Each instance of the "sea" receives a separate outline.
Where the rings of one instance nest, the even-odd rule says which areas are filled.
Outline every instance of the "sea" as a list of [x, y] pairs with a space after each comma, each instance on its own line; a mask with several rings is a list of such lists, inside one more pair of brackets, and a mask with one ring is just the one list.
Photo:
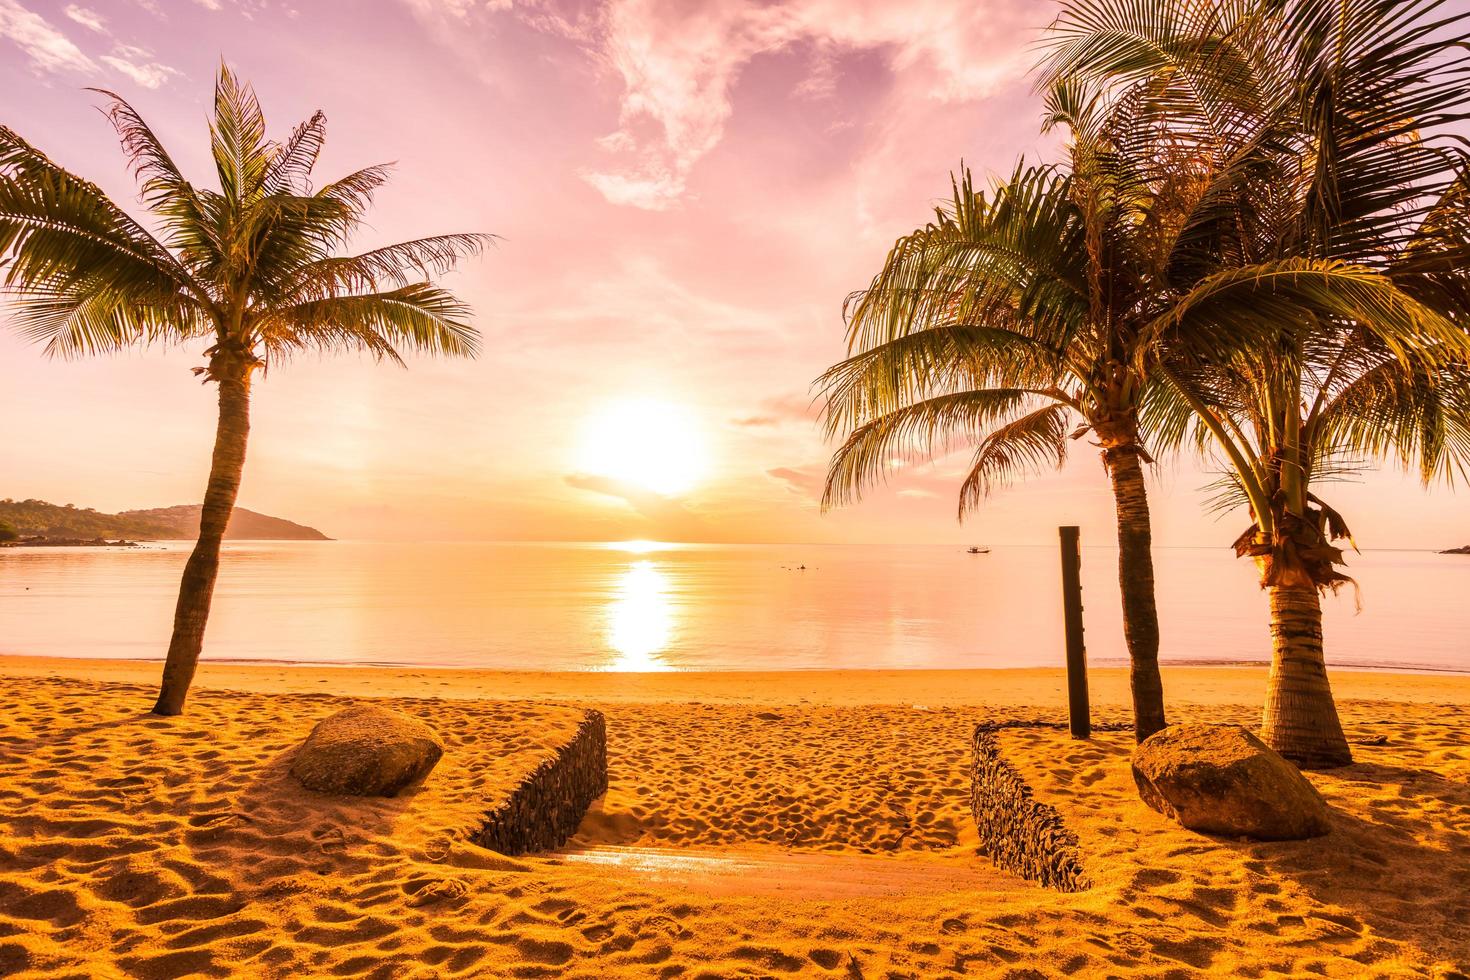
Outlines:
[[[1060, 561], [1056, 547], [998, 547], [982, 555], [947, 546], [665, 544], [653, 543], [332, 542], [227, 542], [206, 639], [206, 660], [348, 665], [401, 665], [541, 671], [710, 671], [1054, 667], [1064, 663]], [[178, 582], [190, 545], [180, 541], [129, 548], [0, 548], [0, 654], [159, 659], [166, 649]], [[1352, 555], [1350, 570], [1358, 585], [1324, 600], [1326, 660], [1337, 667], [1470, 672], [1470, 556], [1384, 550]], [[1164, 662], [1198, 664], [1266, 662], [1270, 651], [1266, 601], [1251, 566], [1226, 549], [1158, 548], [1154, 551]], [[1082, 548], [1085, 638], [1089, 664], [1104, 666], [1125, 663], [1114, 548]]]

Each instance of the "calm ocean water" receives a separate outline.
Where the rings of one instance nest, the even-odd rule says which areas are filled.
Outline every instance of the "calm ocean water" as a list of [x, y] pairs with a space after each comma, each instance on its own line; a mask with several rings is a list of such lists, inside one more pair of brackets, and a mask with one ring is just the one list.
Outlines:
[[[504, 544], [470, 543], [234, 543], [227, 547], [206, 644], [207, 658], [328, 663], [379, 663], [540, 670], [734, 670], [1052, 666], [1063, 661], [1058, 562], [1055, 548], [1000, 548], [984, 556], [949, 547]], [[188, 545], [164, 544], [142, 549], [0, 549], [0, 653], [91, 657], [159, 657], [166, 647], [175, 593]], [[1325, 601], [1328, 662], [1341, 665], [1470, 671], [1470, 557], [1380, 550], [1353, 557], [1351, 570], [1362, 587], [1363, 611], [1355, 612], [1351, 591]], [[1234, 662], [1267, 660], [1266, 602], [1248, 566], [1223, 549], [1158, 549], [1156, 555], [1165, 661]], [[1116, 551], [1085, 547], [1083, 576], [1088, 655], [1093, 664], [1117, 663], [1124, 657], [1115, 576]]]

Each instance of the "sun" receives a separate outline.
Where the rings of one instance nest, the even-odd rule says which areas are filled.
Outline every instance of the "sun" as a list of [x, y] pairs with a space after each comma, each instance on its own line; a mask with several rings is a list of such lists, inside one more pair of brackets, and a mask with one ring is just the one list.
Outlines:
[[584, 427], [578, 462], [582, 472], [643, 488], [664, 496], [674, 496], [690, 491], [705, 474], [708, 463], [706, 440], [687, 407], [656, 399], [638, 398], [609, 403], [591, 416]]

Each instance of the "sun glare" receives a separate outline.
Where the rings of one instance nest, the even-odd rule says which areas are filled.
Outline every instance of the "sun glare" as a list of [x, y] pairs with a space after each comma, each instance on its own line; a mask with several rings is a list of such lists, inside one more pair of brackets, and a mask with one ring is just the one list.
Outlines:
[[669, 546], [662, 542], [643, 539], [634, 539], [620, 542], [607, 542], [604, 546], [611, 549], [622, 551], [632, 554], [646, 554], [665, 549]]
[[585, 427], [579, 457], [579, 466], [586, 473], [643, 488], [665, 496], [674, 496], [691, 490], [704, 475], [707, 465], [706, 441], [687, 408], [668, 402], [651, 399], [635, 399], [609, 404], [591, 417]]
[[607, 669], [615, 671], [661, 671], [670, 669], [656, 655], [669, 644], [673, 629], [672, 605], [668, 595], [669, 584], [665, 575], [651, 561], [641, 560], [631, 564], [621, 577], [617, 586], [617, 597], [609, 609], [608, 645], [619, 655]]

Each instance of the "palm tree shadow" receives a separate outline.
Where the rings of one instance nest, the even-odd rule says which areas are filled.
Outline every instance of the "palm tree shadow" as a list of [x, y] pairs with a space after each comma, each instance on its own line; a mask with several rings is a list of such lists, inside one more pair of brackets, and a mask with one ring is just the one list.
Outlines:
[[1333, 830], [1329, 836], [1296, 844], [1221, 842], [1249, 854], [1253, 871], [1291, 876], [1320, 902], [1351, 911], [1347, 916], [1325, 916], [1342, 928], [1359, 933], [1369, 926], [1376, 936], [1413, 945], [1433, 955], [1464, 961], [1470, 946], [1470, 901], [1466, 898], [1465, 882], [1470, 881], [1470, 785], [1425, 769], [1378, 763], [1359, 763], [1332, 773], [1356, 799], [1349, 807], [1331, 785], [1321, 786], [1333, 811]]

